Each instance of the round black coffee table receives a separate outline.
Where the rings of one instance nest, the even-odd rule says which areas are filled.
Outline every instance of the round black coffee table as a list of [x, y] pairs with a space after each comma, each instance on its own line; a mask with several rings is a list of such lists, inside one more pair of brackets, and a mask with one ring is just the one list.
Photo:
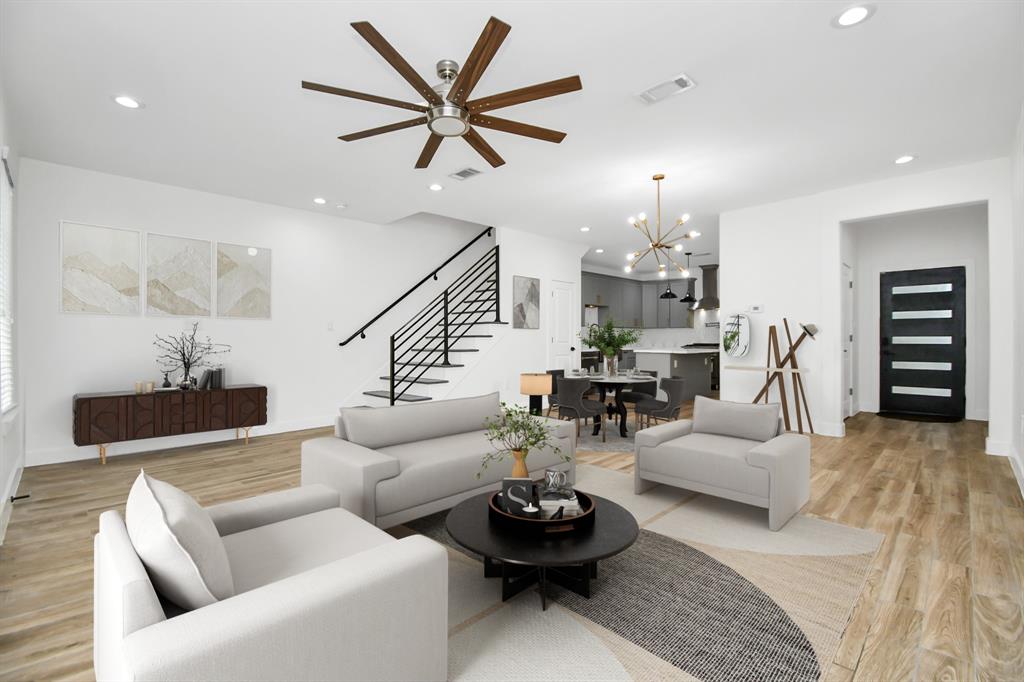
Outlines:
[[546, 584], [549, 580], [589, 599], [591, 578], [596, 578], [598, 561], [617, 554], [632, 545], [638, 536], [639, 528], [633, 515], [615, 502], [590, 494], [595, 504], [595, 522], [592, 529], [577, 533], [551, 534], [547, 536], [520, 534], [495, 525], [489, 519], [488, 500], [493, 493], [487, 492], [462, 501], [451, 510], [446, 519], [447, 531], [456, 542], [468, 549], [484, 556], [484, 577], [500, 577], [502, 582], [503, 602], [536, 582], [539, 586], [543, 610], [547, 607]]

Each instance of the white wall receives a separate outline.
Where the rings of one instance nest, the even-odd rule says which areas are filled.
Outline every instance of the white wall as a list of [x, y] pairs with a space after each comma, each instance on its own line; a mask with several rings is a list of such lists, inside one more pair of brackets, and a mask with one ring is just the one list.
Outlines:
[[[841, 227], [842, 222], [944, 206], [988, 202], [990, 310], [998, 311], [1016, 310], [1018, 295], [1015, 287], [1010, 162], [1002, 158], [838, 189], [799, 198], [726, 212], [720, 219], [720, 285], [723, 316], [745, 310], [751, 304], [764, 303], [765, 313], [752, 316], [754, 351], [746, 358], [725, 363], [760, 365], [768, 326], [786, 316], [793, 321], [814, 322], [822, 329], [816, 340], [806, 342], [800, 352], [801, 367], [810, 369], [805, 379], [816, 431], [828, 435], [843, 436], [842, 410], [841, 279]], [[1001, 359], [990, 369], [988, 453], [1009, 454], [1012, 449], [1014, 380], [1017, 376], [1017, 358], [1005, 352], [1005, 340], [1013, 337], [1015, 315], [993, 314], [990, 319], [990, 355]], [[722, 370], [722, 398], [750, 401], [761, 384], [759, 373]]]
[[[519, 394], [519, 374], [526, 372], [543, 372], [553, 366], [549, 354], [551, 295], [551, 283], [555, 281], [570, 282], [575, 290], [571, 314], [578, 319], [580, 307], [581, 259], [588, 249], [585, 245], [551, 239], [535, 234], [507, 228], [499, 228], [502, 318], [508, 325], [494, 328], [495, 338], [484, 347], [477, 362], [478, 366], [486, 366], [487, 370], [469, 373], [456, 382], [449, 394], [452, 398], [500, 391], [502, 400], [523, 405], [528, 404], [528, 398]], [[540, 330], [512, 329], [512, 279], [515, 275], [540, 278]]]
[[[192, 318], [98, 316], [59, 313], [60, 287], [57, 222], [64, 220], [251, 245], [272, 249], [272, 320], [266, 321], [202, 318], [199, 330], [234, 348], [224, 360], [230, 382], [257, 382], [269, 387], [268, 425], [253, 432], [266, 433], [330, 424], [343, 398], [386, 362], [388, 335], [445, 284], [446, 277], [428, 286], [368, 332], [368, 338], [339, 349], [338, 343], [480, 231], [480, 225], [426, 218], [382, 226], [31, 160], [22, 159], [19, 179], [18, 264], [19, 339], [26, 414], [26, 460], [28, 465], [95, 457], [95, 448], [76, 448], [71, 441], [71, 400], [76, 392], [130, 390], [137, 379], [160, 379], [151, 343], [155, 334], [181, 330]], [[234, 437], [234, 431], [114, 444], [109, 454], [170, 447]], [[463, 258], [475, 260], [489, 245], [479, 244]], [[468, 263], [461, 260], [446, 271], [454, 278]]]
[[[10, 511], [9, 499], [16, 491], [24, 463], [24, 411], [21, 406], [17, 406], [4, 415], [0, 415], [0, 541], [2, 541]], [[0, 146], [9, 147], [8, 164], [15, 179], [16, 183], [20, 184], [18, 161], [18, 146], [8, 124], [4, 86], [0, 70]], [[15, 399], [18, 403], [23, 393], [18, 348], [16, 344], [14, 349]], [[19, 200], [18, 192], [20, 188], [16, 186], [14, 194], [14, 217], [16, 225]], [[3, 21], [3, 16], [6, 6], [0, 4], [0, 25]], [[20, 266], [15, 258], [12, 263], [16, 274]], [[7, 182], [6, 178], [0, 177], [0, 181]], [[17, 304], [14, 312], [17, 319]]]
[[853, 241], [855, 277], [855, 323], [856, 379], [854, 388], [859, 410], [877, 413], [879, 406], [880, 273], [892, 271], [957, 266], [965, 266], [967, 295], [966, 318], [967, 337], [966, 352], [966, 418], [986, 420], [988, 416], [989, 380], [989, 317], [987, 211], [982, 203], [844, 223], [843, 229], [849, 233]]
[[1024, 492], [1024, 292], [1024, 230], [1024, 105], [1022, 105], [1010, 155], [1012, 167], [1013, 219], [1013, 231], [1017, 241], [1014, 245], [1016, 278], [1015, 289], [1018, 293], [1014, 316], [1016, 327], [1011, 351], [1016, 357], [1016, 373], [1011, 411], [1014, 423], [1011, 428], [1013, 444], [1012, 453], [1019, 485]]

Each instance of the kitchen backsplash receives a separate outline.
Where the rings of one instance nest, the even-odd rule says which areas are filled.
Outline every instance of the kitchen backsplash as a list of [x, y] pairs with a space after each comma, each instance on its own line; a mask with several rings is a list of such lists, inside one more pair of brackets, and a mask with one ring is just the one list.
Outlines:
[[[719, 319], [719, 310], [703, 312], [697, 311], [694, 316], [695, 328], [682, 328], [678, 329], [664, 328], [642, 330], [643, 337], [629, 348], [677, 348], [692, 343], [718, 343], [720, 336], [718, 327], [706, 327], [705, 322], [717, 323]], [[586, 335], [586, 329], [582, 328], [580, 333]], [[588, 350], [584, 345], [583, 350]]]

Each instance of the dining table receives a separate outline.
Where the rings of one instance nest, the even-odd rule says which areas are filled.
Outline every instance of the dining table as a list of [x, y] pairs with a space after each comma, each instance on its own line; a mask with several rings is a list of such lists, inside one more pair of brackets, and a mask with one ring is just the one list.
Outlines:
[[[600, 402], [606, 403], [608, 391], [615, 391], [615, 403], [607, 405], [607, 412], [609, 420], [616, 413], [619, 417], [620, 436], [624, 438], [628, 436], [627, 423], [627, 410], [622, 398], [623, 393], [630, 388], [637, 385], [657, 381], [656, 377], [642, 374], [632, 375], [622, 374], [606, 375], [588, 375], [580, 374], [580, 378], [589, 378], [592, 385], [598, 389]], [[600, 425], [595, 423], [593, 435], [598, 436]]]

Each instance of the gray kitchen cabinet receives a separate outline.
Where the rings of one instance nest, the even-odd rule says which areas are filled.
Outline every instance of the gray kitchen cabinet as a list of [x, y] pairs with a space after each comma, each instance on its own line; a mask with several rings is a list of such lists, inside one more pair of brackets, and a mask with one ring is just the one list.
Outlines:
[[640, 283], [636, 282], [623, 280], [621, 284], [621, 316], [620, 320], [623, 325], [631, 327], [642, 327], [642, 287]]
[[654, 329], [658, 327], [658, 299], [659, 291], [657, 282], [647, 282], [641, 284], [642, 296], [642, 327]]

